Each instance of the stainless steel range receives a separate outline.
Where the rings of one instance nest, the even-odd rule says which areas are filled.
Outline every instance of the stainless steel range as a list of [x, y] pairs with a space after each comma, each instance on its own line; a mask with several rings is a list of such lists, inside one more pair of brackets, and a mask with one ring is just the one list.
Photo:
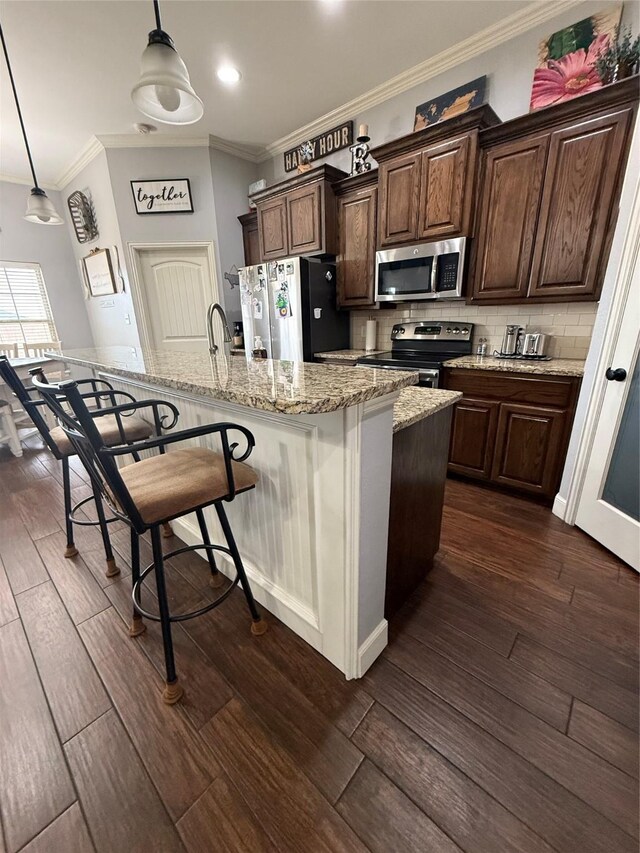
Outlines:
[[422, 321], [401, 322], [393, 326], [391, 337], [391, 351], [363, 357], [357, 360], [358, 365], [387, 369], [416, 370], [420, 373], [419, 386], [439, 388], [441, 366], [444, 361], [472, 353], [473, 324], [454, 321]]

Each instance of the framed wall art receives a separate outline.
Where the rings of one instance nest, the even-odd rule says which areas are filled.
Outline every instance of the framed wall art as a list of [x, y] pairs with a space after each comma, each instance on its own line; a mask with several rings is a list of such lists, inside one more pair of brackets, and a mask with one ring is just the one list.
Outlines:
[[109, 249], [96, 249], [87, 256], [83, 258], [83, 264], [86, 276], [86, 280], [90, 295], [94, 297], [117, 293], [116, 283]]
[[159, 179], [131, 181], [131, 185], [136, 212], [140, 215], [159, 214], [193, 213], [193, 207], [189, 179]]
[[484, 103], [487, 77], [485, 75], [422, 104], [416, 107], [414, 123], [414, 132], [430, 125], [434, 124], [465, 112]]

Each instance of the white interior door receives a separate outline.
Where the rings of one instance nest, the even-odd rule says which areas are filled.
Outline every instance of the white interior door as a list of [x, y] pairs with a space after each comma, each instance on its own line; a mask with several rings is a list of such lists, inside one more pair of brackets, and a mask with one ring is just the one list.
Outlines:
[[631, 281], [611, 359], [606, 371], [606, 385], [596, 427], [595, 435], [576, 516], [576, 524], [635, 569], [640, 572], [640, 301], [638, 292], [638, 248], [636, 245], [631, 270]]
[[[149, 345], [155, 349], [167, 351], [207, 351], [208, 345], [207, 340], [206, 319], [208, 304], [218, 300], [218, 288], [208, 246], [174, 246], [168, 247], [134, 248], [145, 330]], [[221, 340], [219, 330], [217, 339]]]

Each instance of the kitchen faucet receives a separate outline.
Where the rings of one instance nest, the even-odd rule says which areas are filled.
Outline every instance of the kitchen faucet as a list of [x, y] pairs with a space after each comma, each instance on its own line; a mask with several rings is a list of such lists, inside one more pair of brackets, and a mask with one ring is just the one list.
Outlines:
[[232, 339], [227, 319], [223, 307], [218, 303], [210, 303], [207, 313], [207, 332], [209, 348], [209, 353], [212, 355], [216, 353], [219, 348], [215, 342], [213, 328], [213, 317], [214, 313], [218, 312], [220, 316], [223, 326], [225, 343], [230, 343]]

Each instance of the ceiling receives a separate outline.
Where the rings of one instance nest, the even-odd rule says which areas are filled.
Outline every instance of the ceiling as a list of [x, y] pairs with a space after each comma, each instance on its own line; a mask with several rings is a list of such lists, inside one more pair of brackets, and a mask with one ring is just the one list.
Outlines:
[[[188, 127], [161, 126], [159, 132], [187, 138], [213, 135], [240, 145], [262, 148], [419, 63], [532, 4], [515, 0], [340, 0], [236, 0], [230, 2], [167, 0], [161, 2], [162, 26], [171, 35], [190, 72], [192, 84], [204, 102], [204, 118]], [[40, 182], [53, 185], [93, 135], [133, 133], [133, 123], [146, 120], [131, 103], [130, 90], [138, 78], [140, 57], [154, 21], [151, 0], [6, 0], [0, 3], [0, 15]], [[2, 133], [0, 144], [0, 174], [28, 178], [27, 164], [5, 66], [0, 60], [0, 102]], [[231, 88], [217, 81], [215, 70], [225, 60], [241, 70], [242, 81]]]

